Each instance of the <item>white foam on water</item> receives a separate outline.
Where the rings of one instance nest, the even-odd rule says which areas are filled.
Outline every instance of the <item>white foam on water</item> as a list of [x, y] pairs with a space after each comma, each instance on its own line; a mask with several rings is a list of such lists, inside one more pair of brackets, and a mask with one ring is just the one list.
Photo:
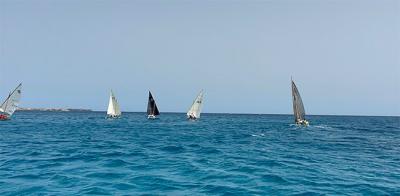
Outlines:
[[264, 137], [266, 135], [262, 133], [260, 134], [251, 134], [251, 136], [256, 137]]

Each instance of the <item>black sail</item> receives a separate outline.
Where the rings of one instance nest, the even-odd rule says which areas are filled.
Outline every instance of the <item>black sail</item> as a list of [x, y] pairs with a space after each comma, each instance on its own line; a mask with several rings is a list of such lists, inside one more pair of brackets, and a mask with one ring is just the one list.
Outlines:
[[147, 114], [150, 115], [159, 115], [159, 111], [156, 104], [154, 99], [150, 91], [149, 92], [148, 105], [147, 110]]
[[160, 114], [156, 104], [154, 101], [154, 115], [159, 115]]
[[294, 82], [292, 80], [292, 92], [293, 106], [294, 118], [296, 123], [297, 123], [301, 121], [305, 120], [305, 112], [303, 103], [301, 97], [297, 88]]

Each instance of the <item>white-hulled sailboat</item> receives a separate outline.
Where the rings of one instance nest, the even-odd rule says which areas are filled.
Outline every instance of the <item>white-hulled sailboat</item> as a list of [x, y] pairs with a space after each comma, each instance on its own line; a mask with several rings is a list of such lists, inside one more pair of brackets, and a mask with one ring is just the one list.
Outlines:
[[200, 117], [202, 106], [203, 100], [203, 96], [204, 94], [202, 89], [194, 101], [192, 105], [187, 113], [187, 118], [192, 120], [199, 119]]
[[121, 115], [120, 107], [117, 101], [117, 100], [114, 95], [113, 91], [111, 91], [110, 94], [109, 102], [107, 112], [107, 118], [119, 118]]
[[149, 92], [148, 102], [147, 111], [148, 119], [155, 119], [158, 117], [156, 116], [160, 114], [160, 113], [158, 109], [155, 101], [150, 91]]
[[292, 88], [292, 95], [293, 107], [295, 123], [299, 125], [305, 125], [305, 126], [309, 125], [309, 123], [305, 118], [305, 111], [303, 103], [299, 92], [293, 80], [291, 80]]
[[0, 120], [9, 120], [18, 107], [21, 96], [21, 92], [22, 84], [19, 84], [8, 96], [5, 101], [4, 101], [0, 107]]

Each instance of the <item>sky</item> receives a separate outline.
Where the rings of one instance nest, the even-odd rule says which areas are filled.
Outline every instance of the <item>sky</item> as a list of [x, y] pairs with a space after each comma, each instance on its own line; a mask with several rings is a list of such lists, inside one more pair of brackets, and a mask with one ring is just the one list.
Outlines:
[[148, 90], [151, 90], [161, 112], [186, 112], [201, 88], [205, 90], [204, 112], [221, 113], [249, 113], [288, 114], [292, 113], [290, 78], [294, 79], [301, 94], [307, 114], [358, 115], [400, 115], [400, 0], [390, 0], [236, 0], [203, 1], [185, 0], [178, 1], [150, 0], [85, 0], [0, 0], [0, 97], [4, 97], [22, 81], [23, 85], [21, 107], [84, 108], [96, 110], [106, 110], [110, 88], [114, 91], [123, 111], [146, 111]]

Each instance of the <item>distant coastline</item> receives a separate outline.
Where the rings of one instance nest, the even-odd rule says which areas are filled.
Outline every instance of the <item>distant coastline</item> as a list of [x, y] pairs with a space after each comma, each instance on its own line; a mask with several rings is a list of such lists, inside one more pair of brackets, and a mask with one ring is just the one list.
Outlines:
[[19, 108], [16, 110], [21, 111], [43, 111], [60, 112], [89, 112], [93, 110], [89, 109], [80, 109], [64, 108]]

